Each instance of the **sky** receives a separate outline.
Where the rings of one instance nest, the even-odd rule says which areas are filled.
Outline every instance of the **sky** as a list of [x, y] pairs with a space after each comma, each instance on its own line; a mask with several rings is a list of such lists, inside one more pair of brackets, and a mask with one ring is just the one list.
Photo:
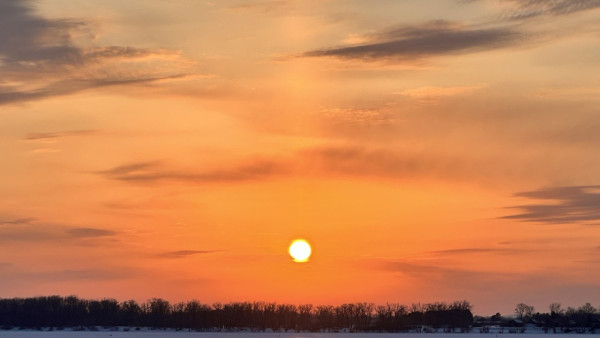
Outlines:
[[[144, 300], [157, 296], [174, 302], [195, 299], [205, 302], [264, 301], [337, 305], [350, 302], [399, 303], [469, 300], [476, 314], [513, 313], [516, 303], [525, 302], [544, 312], [552, 301], [575, 307], [587, 302], [600, 307], [600, 1], [596, 0], [211, 0], [136, 1], [0, 0], [0, 298], [52, 295]], [[286, 250], [295, 238], [305, 238], [314, 252], [307, 263], [294, 262]]]

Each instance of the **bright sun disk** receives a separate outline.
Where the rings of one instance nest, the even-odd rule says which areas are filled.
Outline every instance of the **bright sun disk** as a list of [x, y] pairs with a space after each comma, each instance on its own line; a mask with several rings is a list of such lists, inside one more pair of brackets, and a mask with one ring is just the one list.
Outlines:
[[302, 239], [298, 239], [293, 241], [288, 250], [290, 255], [294, 260], [296, 262], [307, 262], [311, 254], [311, 247], [307, 241]]

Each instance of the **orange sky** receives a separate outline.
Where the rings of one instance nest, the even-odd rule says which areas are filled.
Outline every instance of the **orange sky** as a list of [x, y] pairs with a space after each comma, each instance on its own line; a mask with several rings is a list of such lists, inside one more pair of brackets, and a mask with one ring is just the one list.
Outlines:
[[[258, 300], [300, 303], [389, 302], [472, 301], [476, 314], [511, 313], [518, 302], [525, 302], [544, 312], [552, 301], [576, 307], [587, 301], [600, 306], [600, 158], [597, 153], [600, 145], [600, 5], [599, 1], [559, 0], [549, 2], [502, 0], [308, 0], [128, 1], [6, 0], [0, 8], [0, 298], [54, 294], [144, 300], [152, 297], [209, 302]], [[309, 263], [294, 263], [286, 251], [293, 238], [307, 238], [314, 248]]]

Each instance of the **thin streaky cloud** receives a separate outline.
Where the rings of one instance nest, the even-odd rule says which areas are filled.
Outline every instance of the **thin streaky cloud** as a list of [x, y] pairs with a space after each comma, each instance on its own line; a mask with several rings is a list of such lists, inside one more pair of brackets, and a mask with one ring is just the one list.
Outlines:
[[462, 163], [460, 158], [446, 155], [435, 156], [412, 151], [399, 151], [383, 147], [367, 147], [359, 145], [323, 145], [296, 150], [287, 155], [271, 157], [262, 156], [225, 167], [221, 166], [210, 166], [206, 169], [181, 169], [172, 164], [159, 161], [138, 162], [120, 165], [93, 173], [107, 179], [133, 184], [153, 184], [163, 182], [183, 182], [193, 184], [220, 183], [230, 183], [252, 181], [264, 181], [280, 177], [321, 175], [334, 176], [380, 177], [396, 179], [417, 175], [436, 175], [461, 178], [476, 172], [470, 167]]
[[284, 10], [289, 7], [291, 1], [285, 0], [269, 0], [271, 1], [254, 2], [250, 2], [242, 4], [229, 7], [230, 10], [257, 10], [262, 11], [265, 13], [269, 13], [278, 12]]
[[72, 130], [56, 132], [31, 133], [26, 136], [24, 140], [35, 141], [39, 141], [57, 139], [65, 137], [90, 135], [98, 133], [98, 130], [86, 129], [88, 130]]
[[73, 94], [89, 89], [118, 86], [151, 84], [166, 80], [186, 78], [186, 74], [176, 74], [175, 75], [148, 77], [122, 78], [86, 79], [73, 79], [55, 82], [49, 85], [32, 90], [20, 90], [8, 89], [0, 87], [0, 105], [20, 102], [41, 100], [49, 97], [62, 96]]
[[284, 169], [282, 164], [274, 161], [256, 160], [227, 169], [215, 169], [203, 171], [191, 171], [171, 169], [157, 161], [149, 162], [142, 162], [118, 166], [104, 171], [96, 173], [109, 179], [135, 183], [151, 183], [161, 181], [177, 181], [203, 183], [216, 182], [230, 182], [263, 179], [281, 173]]
[[8, 262], [0, 262], [0, 269], [7, 269], [13, 267], [13, 264]]
[[432, 86], [428, 86], [406, 89], [401, 91], [395, 92], [392, 94], [405, 96], [423, 101], [433, 101], [437, 100], [441, 98], [448, 97], [471, 94], [476, 91], [485, 87], [484, 85], [471, 85], [467, 86], [440, 87]]
[[130, 272], [122, 271], [115, 272], [111, 270], [95, 269], [67, 269], [59, 271], [47, 273], [44, 277], [48, 279], [71, 280], [110, 280], [121, 279], [125, 278], [130, 277], [135, 274]]
[[452, 249], [442, 250], [428, 251], [427, 253], [434, 255], [442, 256], [453, 255], [461, 255], [484, 254], [499, 254], [504, 255], [517, 254], [521, 254], [525, 251], [530, 251], [528, 250], [508, 248], [460, 248], [458, 249]]
[[502, 284], [508, 282], [515, 282], [532, 277], [527, 275], [505, 272], [494, 272], [478, 270], [473, 270], [458, 268], [441, 266], [405, 261], [380, 259], [369, 262], [369, 269], [381, 270], [404, 275], [420, 280], [425, 284], [435, 284], [440, 282], [449, 287], [468, 290], [472, 290], [491, 285]]
[[34, 226], [31, 224], [20, 224], [17, 226], [6, 226], [0, 227], [0, 243], [26, 243], [49, 242], [54, 242], [59, 241], [66, 236], [58, 230], [51, 227], [42, 225], [40, 226]]
[[89, 245], [91, 240], [107, 238], [115, 238], [118, 234], [118, 232], [106, 229], [87, 227], [70, 227], [63, 224], [51, 223], [44, 222], [34, 218], [24, 218], [1, 223], [0, 230], [0, 243], [37, 243], [41, 242], [77, 244], [79, 240], [86, 241], [86, 245]]
[[196, 255], [200, 255], [216, 253], [223, 252], [223, 250], [180, 250], [176, 251], [172, 251], [161, 254], [160, 253], [160, 257], [167, 258], [182, 258]]
[[132, 266], [119, 266], [115, 267], [83, 268], [74, 268], [58, 270], [54, 270], [39, 272], [22, 272], [20, 275], [27, 278], [27, 280], [40, 282], [55, 281], [86, 280], [117, 280], [130, 278], [144, 274], [143, 270]]
[[30, 224], [33, 222], [37, 221], [38, 219], [34, 217], [24, 217], [22, 218], [10, 219], [4, 220], [0, 220], [0, 225], [13, 225]]
[[500, 26], [496, 20], [487, 20], [479, 24], [471, 26], [456, 22], [438, 20], [416, 25], [407, 25], [361, 36], [364, 43], [348, 44], [318, 49], [302, 53], [301, 57], [332, 57], [367, 61], [382, 60], [412, 61], [426, 58], [447, 55], [466, 54], [512, 47], [518, 47], [534, 42], [543, 35], [550, 36], [555, 36], [557, 32], [548, 32], [531, 35], [522, 24], [528, 19], [546, 16], [559, 16], [600, 8], [600, 0], [498, 0], [502, 2], [514, 4], [512, 9], [500, 14]]
[[90, 228], [74, 228], [66, 230], [66, 233], [73, 237], [82, 238], [87, 238], [108, 237], [117, 235], [117, 232], [109, 230], [104, 229]]
[[524, 20], [544, 16], [560, 16], [595, 9], [600, 7], [600, 0], [502, 0], [502, 2], [512, 3], [515, 7], [515, 9], [503, 15], [504, 19], [515, 20]]
[[[172, 79], [181, 79], [196, 72], [191, 71], [192, 62], [183, 58], [180, 52], [171, 50], [139, 48], [128, 46], [99, 46], [83, 47], [74, 42], [74, 36], [82, 37], [81, 31], [88, 32], [88, 43], [93, 44], [93, 33], [85, 20], [55, 19], [47, 19], [34, 12], [33, 2], [22, 0], [8, 0], [0, 3], [0, 69], [5, 83], [0, 83], [0, 105], [37, 100], [49, 97], [66, 95], [89, 89], [120, 85], [135, 85], [152, 83]], [[123, 72], [120, 67], [122, 62], [127, 62], [134, 71]], [[157, 61], [169, 67], [154, 67]]]
[[515, 220], [525, 222], [533, 222], [549, 224], [568, 224], [575, 223], [592, 224], [600, 222], [600, 186], [596, 185], [591, 185], [587, 186], [574, 186], [554, 187], [516, 193], [512, 196], [538, 201], [537, 203], [513, 206], [508, 208], [521, 211], [515, 214], [504, 216], [501, 218]]
[[470, 28], [459, 24], [443, 21], [437, 21], [426, 24], [413, 26], [406, 26], [385, 31], [375, 34], [371, 37], [373, 41], [362, 44], [328, 48], [310, 51], [303, 54], [304, 57], [324, 57], [328, 56], [349, 59], [373, 60], [378, 59], [392, 59], [407, 60], [453, 54], [469, 53], [497, 49], [520, 44], [524, 38], [524, 34], [510, 27], [490, 28]]

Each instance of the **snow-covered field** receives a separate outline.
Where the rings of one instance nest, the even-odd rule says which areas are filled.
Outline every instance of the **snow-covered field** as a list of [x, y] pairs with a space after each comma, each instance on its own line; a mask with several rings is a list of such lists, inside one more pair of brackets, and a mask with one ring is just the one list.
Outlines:
[[390, 338], [394, 337], [407, 338], [442, 338], [442, 336], [447, 336], [447, 338], [496, 338], [499, 336], [505, 338], [526, 335], [526, 338], [573, 338], [573, 334], [541, 334], [537, 333], [511, 334], [486, 334], [472, 333], [468, 334], [418, 333], [404, 333], [400, 334], [396, 333], [217, 333], [195, 332], [171, 332], [167, 331], [155, 332], [111, 332], [107, 331], [95, 332], [56, 331], [50, 332], [27, 331], [0, 331], [0, 338], [98, 338], [102, 337], [125, 338], [217, 338]]

